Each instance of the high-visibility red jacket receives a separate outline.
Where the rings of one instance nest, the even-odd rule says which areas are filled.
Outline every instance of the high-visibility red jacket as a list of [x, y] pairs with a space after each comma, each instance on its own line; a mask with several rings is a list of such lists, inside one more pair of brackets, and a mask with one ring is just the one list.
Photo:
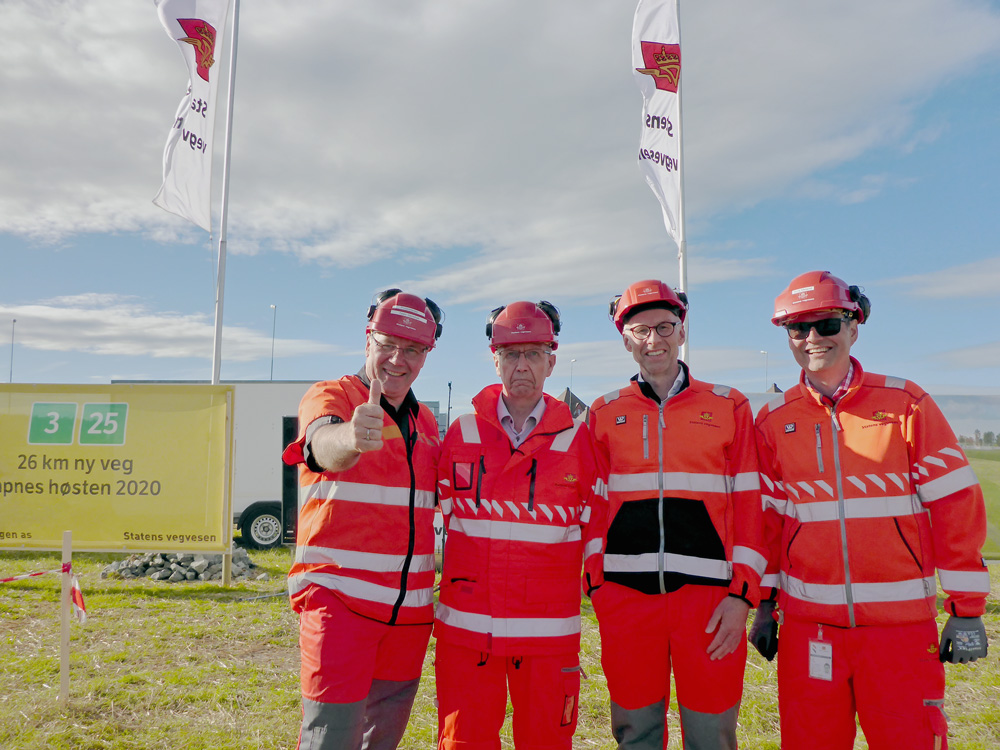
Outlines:
[[759, 582], [766, 563], [761, 535], [761, 505], [751, 408], [745, 396], [735, 389], [691, 379], [684, 363], [685, 384], [681, 391], [661, 404], [649, 385], [634, 377], [628, 386], [598, 398], [591, 407], [590, 424], [601, 470], [606, 477], [609, 506], [603, 567], [604, 579], [649, 594], [673, 592], [686, 584], [725, 586], [729, 592], [756, 607], [759, 600]]
[[340, 472], [325, 472], [307, 459], [306, 450], [312, 427], [350, 419], [356, 407], [368, 401], [369, 387], [357, 376], [347, 376], [338, 380], [315, 383], [303, 397], [299, 411], [299, 438], [284, 451], [284, 463], [301, 465], [296, 558], [289, 572], [288, 585], [294, 609], [300, 610], [311, 583], [334, 590], [350, 609], [366, 617], [392, 624], [430, 623], [433, 619], [435, 474], [440, 448], [437, 423], [430, 411], [409, 393], [398, 411], [406, 421], [412, 439], [407, 443], [397, 424], [387, 412], [382, 427], [383, 449], [361, 454], [353, 468]]
[[543, 417], [523, 443], [515, 450], [496, 413], [502, 388], [494, 384], [473, 398], [474, 413], [461, 416], [450, 428], [444, 440], [438, 475], [438, 493], [447, 531], [442, 579], [434, 631], [436, 638], [493, 655], [533, 655], [578, 651], [580, 643], [581, 570], [586, 545], [591, 566], [596, 574], [600, 539], [592, 539], [592, 515], [602, 513], [604, 500], [598, 487], [595, 461], [587, 425], [573, 420], [567, 405], [545, 394]]
[[[986, 533], [984, 501], [978, 482], [948, 423], [933, 400], [916, 384], [902, 379], [866, 373], [853, 357], [854, 376], [846, 393], [835, 404], [802, 382], [761, 409], [755, 419], [761, 468], [769, 561], [765, 584], [779, 587], [778, 602], [785, 615], [840, 626], [911, 623], [936, 617], [935, 567], [948, 597], [944, 607], [949, 613], [967, 617], [982, 616], [991, 581], [980, 554]], [[776, 591], [767, 587], [764, 595], [772, 599]]]

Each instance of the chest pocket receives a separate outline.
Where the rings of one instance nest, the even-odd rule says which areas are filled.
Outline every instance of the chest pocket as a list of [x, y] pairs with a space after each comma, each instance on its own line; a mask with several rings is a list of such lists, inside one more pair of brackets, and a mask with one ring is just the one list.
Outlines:
[[451, 472], [452, 487], [455, 494], [473, 499], [479, 508], [483, 497], [483, 485], [486, 473], [485, 458], [481, 453], [471, 455], [456, 455], [452, 461]]

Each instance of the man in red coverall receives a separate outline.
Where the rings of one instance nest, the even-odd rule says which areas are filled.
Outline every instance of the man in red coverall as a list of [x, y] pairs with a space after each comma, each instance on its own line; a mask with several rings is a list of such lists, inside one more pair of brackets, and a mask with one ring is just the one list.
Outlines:
[[[854, 747], [856, 714], [871, 750], [934, 750], [947, 747], [943, 661], [967, 662], [986, 655], [987, 643], [982, 618], [991, 580], [979, 552], [987, 536], [982, 491], [949, 425], [935, 403], [918, 385], [904, 379], [865, 372], [849, 352], [871, 310], [866, 295], [828, 272], [814, 271], [797, 276], [775, 300], [774, 324], [785, 327], [793, 356], [803, 370], [798, 384], [758, 411], [756, 423], [769, 558], [760, 607], [749, 640], [770, 660], [777, 651], [782, 747], [788, 750], [847, 750]], [[944, 605], [949, 617], [938, 642], [935, 568], [947, 597]]]
[[634, 283], [611, 302], [611, 315], [640, 371], [627, 386], [599, 398], [591, 407], [590, 424], [601, 472], [607, 483], [609, 506], [603, 565], [604, 584], [590, 593], [601, 631], [602, 661], [611, 699], [612, 732], [621, 749], [660, 750], [667, 744], [666, 716], [669, 702], [671, 670], [675, 676], [684, 748], [734, 748], [746, 657], [746, 621], [748, 610], [757, 605], [759, 580], [765, 565], [761, 535], [761, 503], [750, 403], [736, 389], [695, 380], [677, 354], [683, 341], [688, 299], [657, 280]]
[[304, 396], [299, 409], [300, 438], [285, 449], [284, 462], [301, 467], [296, 557], [287, 580], [293, 608], [299, 613], [303, 719], [298, 746], [304, 750], [394, 750], [403, 736], [419, 679], [433, 619], [435, 481], [440, 445], [437, 423], [430, 411], [416, 400], [411, 387], [441, 332], [441, 312], [432, 301], [391, 289], [378, 295], [369, 309], [364, 368], [357, 374], [314, 384]]
[[440, 750], [498, 750], [509, 690], [513, 711], [514, 747], [533, 750], [571, 750], [577, 718], [581, 671], [579, 667], [581, 568], [586, 553], [588, 571], [599, 561], [600, 539], [592, 540], [595, 517], [603, 513], [603, 497], [598, 493], [594, 456], [587, 425], [573, 420], [568, 406], [542, 392], [555, 364], [559, 316], [551, 303], [519, 301], [492, 311], [486, 327], [501, 385], [488, 386], [473, 399], [475, 413], [463, 415], [452, 424], [444, 440], [438, 474], [440, 502], [447, 528], [440, 596], [434, 625]]

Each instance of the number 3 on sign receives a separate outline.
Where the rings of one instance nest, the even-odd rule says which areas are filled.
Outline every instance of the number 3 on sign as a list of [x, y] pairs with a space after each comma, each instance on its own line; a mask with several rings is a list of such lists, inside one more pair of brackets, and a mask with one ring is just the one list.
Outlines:
[[124, 445], [125, 439], [128, 403], [91, 403], [84, 405], [80, 424], [79, 445]]

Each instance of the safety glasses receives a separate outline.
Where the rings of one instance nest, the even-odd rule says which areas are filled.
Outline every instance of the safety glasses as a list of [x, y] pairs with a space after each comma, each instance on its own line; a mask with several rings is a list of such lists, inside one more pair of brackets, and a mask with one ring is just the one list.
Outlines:
[[809, 335], [810, 328], [815, 328], [818, 335], [822, 337], [828, 337], [837, 335], [841, 329], [841, 324], [850, 319], [843, 317], [838, 317], [834, 318], [828, 318], [815, 321], [785, 323], [784, 326], [790, 339], [797, 340], [805, 340]]

